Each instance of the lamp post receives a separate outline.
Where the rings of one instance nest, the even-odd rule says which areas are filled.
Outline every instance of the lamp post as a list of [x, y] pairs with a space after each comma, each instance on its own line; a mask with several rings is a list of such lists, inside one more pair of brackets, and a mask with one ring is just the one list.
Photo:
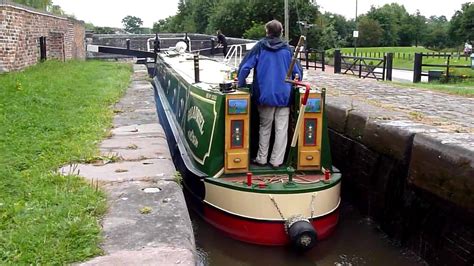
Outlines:
[[284, 32], [285, 39], [288, 43], [289, 39], [289, 15], [288, 4], [288, 0], [285, 0], [284, 3], [284, 15], [285, 19], [284, 26], [285, 27]]
[[358, 7], [358, 0], [356, 0], [355, 18], [355, 29], [353, 33], [354, 43], [354, 56], [356, 56], [357, 43], [358, 33], [359, 35], [358, 28], [357, 19], [358, 13], [357, 15]]

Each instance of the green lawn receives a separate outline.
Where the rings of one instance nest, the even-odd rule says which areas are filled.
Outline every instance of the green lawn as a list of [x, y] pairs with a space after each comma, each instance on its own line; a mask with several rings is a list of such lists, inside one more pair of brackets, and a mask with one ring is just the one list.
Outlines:
[[474, 97], [474, 80], [471, 80], [463, 82], [455, 83], [456, 84], [450, 83], [435, 83], [437, 82], [431, 83], [408, 83], [390, 82], [390, 84], [394, 84], [399, 86], [424, 89], [440, 91], [452, 94], [460, 95], [470, 97]]
[[98, 154], [97, 144], [105, 135], [110, 126], [113, 113], [110, 106], [118, 100], [128, 86], [131, 73], [131, 66], [126, 64], [91, 61], [70, 61], [66, 63], [48, 61], [19, 72], [0, 74], [0, 238], [0, 264], [65, 264], [85, 259], [102, 253], [98, 245], [101, 239], [98, 221], [106, 209], [105, 195], [91, 186], [80, 178], [73, 176], [62, 176], [54, 172], [57, 168], [66, 163], [92, 158]]

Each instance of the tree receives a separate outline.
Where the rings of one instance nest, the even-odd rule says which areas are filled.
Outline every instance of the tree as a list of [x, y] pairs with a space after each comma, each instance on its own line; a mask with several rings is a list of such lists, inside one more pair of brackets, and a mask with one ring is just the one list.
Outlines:
[[362, 16], [359, 20], [358, 24], [359, 36], [358, 42], [359, 46], [372, 47], [379, 46], [382, 40], [383, 34], [384, 36], [384, 31], [380, 25], [378, 21], [372, 19], [366, 16]]
[[266, 33], [265, 32], [265, 27], [263, 23], [257, 23], [253, 22], [253, 26], [245, 31], [243, 34], [243, 37], [247, 39], [259, 40], [260, 39], [264, 37], [265, 37]]
[[403, 5], [394, 3], [390, 4], [386, 4], [376, 9], [373, 5], [367, 14], [367, 17], [373, 20], [377, 21], [383, 30], [383, 35], [381, 41], [381, 46], [396, 46], [399, 44], [401, 28], [404, 19], [409, 15]]
[[143, 22], [140, 18], [133, 16], [129, 16], [131, 15], [127, 16], [122, 19], [122, 23], [126, 31], [130, 33], [140, 33], [140, 28], [143, 24]]
[[13, 2], [21, 4], [32, 7], [38, 9], [44, 10], [46, 11], [48, 7], [52, 6], [52, 0], [13, 0]]
[[[47, 8], [47, 12], [48, 11], [54, 14], [59, 15], [65, 15], [65, 13], [59, 5], [51, 5]], [[68, 16], [70, 16], [69, 14]]]
[[325, 12], [323, 16], [325, 26], [332, 25], [334, 29], [337, 33], [337, 47], [342, 47], [353, 43], [352, 33], [355, 29], [355, 24], [354, 20], [346, 20], [344, 16], [328, 12]]
[[452, 41], [452, 45], [459, 45], [466, 41], [474, 41], [474, 3], [466, 3], [462, 5], [461, 10], [456, 11], [456, 12], [451, 19], [449, 26], [448, 33]]
[[426, 33], [426, 37], [423, 44], [428, 47], [436, 49], [440, 49], [449, 46], [450, 41], [449, 40], [448, 30], [449, 28], [449, 24], [445, 16], [431, 16], [427, 21], [425, 29]]

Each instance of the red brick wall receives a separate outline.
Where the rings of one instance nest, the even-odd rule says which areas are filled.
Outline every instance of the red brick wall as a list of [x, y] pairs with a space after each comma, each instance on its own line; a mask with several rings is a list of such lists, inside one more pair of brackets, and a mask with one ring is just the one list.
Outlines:
[[73, 59], [85, 59], [85, 43], [84, 38], [85, 32], [83, 23], [75, 20], [40, 12], [25, 8], [14, 6], [8, 3], [4, 4], [0, 3], [0, 72], [19, 70], [37, 63], [40, 57], [39, 40], [41, 36], [46, 36], [47, 52], [47, 59], [56, 59], [60, 60]]

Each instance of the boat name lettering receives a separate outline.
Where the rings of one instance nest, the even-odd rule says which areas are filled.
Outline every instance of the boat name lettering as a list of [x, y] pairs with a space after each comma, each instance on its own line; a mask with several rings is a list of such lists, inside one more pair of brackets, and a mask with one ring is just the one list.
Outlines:
[[196, 136], [195, 135], [193, 130], [192, 129], [188, 131], [187, 134], [189, 140], [193, 145], [194, 146], [197, 148], [199, 144], [199, 142]]
[[196, 106], [193, 106], [188, 110], [187, 115], [187, 120], [188, 122], [193, 119], [195, 120], [197, 124], [201, 135], [203, 135], [204, 131], [204, 129], [203, 131], [205, 121], [200, 109]]
[[206, 98], [209, 99], [213, 100], [217, 100], [217, 96], [209, 93], [206, 93]]

